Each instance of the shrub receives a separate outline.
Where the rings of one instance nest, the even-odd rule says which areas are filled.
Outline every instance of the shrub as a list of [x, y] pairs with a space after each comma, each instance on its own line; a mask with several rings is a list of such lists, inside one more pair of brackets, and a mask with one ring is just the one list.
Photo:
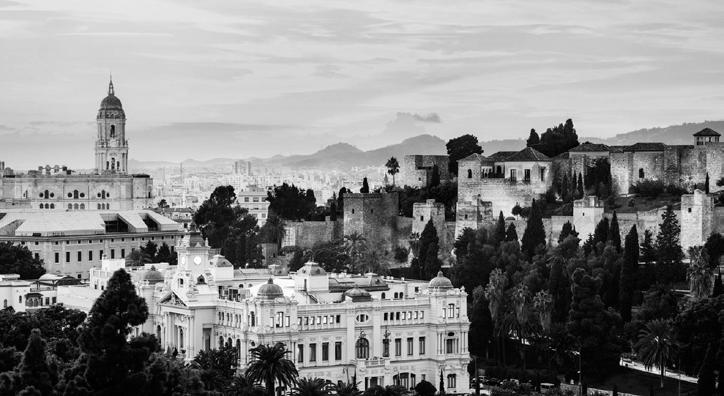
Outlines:
[[398, 262], [402, 263], [407, 261], [409, 253], [409, 250], [406, 248], [401, 246], [397, 246], [394, 250], [394, 259]]
[[631, 192], [635, 193], [643, 197], [647, 197], [652, 198], [656, 197], [660, 195], [665, 191], [665, 187], [663, 181], [653, 180], [644, 180], [639, 182], [631, 187]]

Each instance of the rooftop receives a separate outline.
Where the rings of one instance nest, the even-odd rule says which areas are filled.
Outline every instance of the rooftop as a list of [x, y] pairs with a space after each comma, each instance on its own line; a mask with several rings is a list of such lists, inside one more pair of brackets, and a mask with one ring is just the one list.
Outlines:
[[547, 156], [531, 147], [528, 147], [508, 157], [503, 161], [508, 162], [517, 162], [540, 161], [550, 161], [551, 159]]
[[569, 152], [605, 152], [609, 151], [609, 147], [604, 144], [598, 144], [589, 142], [585, 142], [569, 150]]
[[709, 136], [721, 136], [720, 133], [717, 132], [707, 127], [696, 133], [692, 136], [698, 137]]

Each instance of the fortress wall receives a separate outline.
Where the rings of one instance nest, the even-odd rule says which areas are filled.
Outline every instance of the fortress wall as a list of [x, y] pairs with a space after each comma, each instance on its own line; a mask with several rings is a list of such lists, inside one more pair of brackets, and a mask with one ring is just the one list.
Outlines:
[[632, 153], [622, 152], [611, 152], [609, 158], [611, 169], [612, 184], [618, 193], [624, 195], [629, 193], [629, 188], [631, 184], [632, 160]]

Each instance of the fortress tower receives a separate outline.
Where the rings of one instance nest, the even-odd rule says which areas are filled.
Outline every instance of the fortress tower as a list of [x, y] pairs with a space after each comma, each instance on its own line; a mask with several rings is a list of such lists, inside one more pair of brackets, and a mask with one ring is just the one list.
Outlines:
[[120, 100], [115, 95], [112, 80], [109, 83], [108, 94], [102, 101], [97, 116], [97, 123], [98, 129], [95, 147], [95, 165], [97, 173], [102, 174], [106, 173], [127, 174], [128, 170], [128, 143], [125, 137], [125, 129], [126, 117]]

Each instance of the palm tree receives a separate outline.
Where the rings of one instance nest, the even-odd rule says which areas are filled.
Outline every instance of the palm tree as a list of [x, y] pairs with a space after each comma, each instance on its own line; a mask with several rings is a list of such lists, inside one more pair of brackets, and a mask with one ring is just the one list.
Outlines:
[[694, 246], [689, 249], [689, 253], [691, 260], [690, 264], [687, 269], [687, 276], [690, 286], [690, 290], [693, 296], [697, 301], [710, 296], [712, 292], [714, 283], [714, 274], [713, 269], [709, 265], [709, 259], [706, 250], [701, 246]]
[[252, 361], [249, 365], [246, 373], [248, 378], [255, 383], [264, 383], [266, 390], [267, 396], [274, 396], [275, 392], [275, 383], [277, 382], [282, 386], [288, 388], [295, 384], [298, 376], [297, 370], [292, 361], [286, 358], [288, 352], [282, 343], [278, 343], [273, 346], [265, 345], [259, 345], [251, 350]]
[[341, 382], [333, 386], [333, 392], [338, 396], [361, 396], [362, 392], [358, 390], [354, 383], [343, 383]]
[[292, 391], [292, 396], [327, 396], [330, 394], [327, 388], [327, 384], [325, 380], [321, 378], [316, 377], [314, 378], [302, 378], [298, 380], [297, 384]]
[[391, 157], [387, 162], [385, 166], [389, 169], [387, 173], [391, 175], [393, 178], [393, 187], [395, 184], [395, 174], [399, 173], [399, 170], [400, 166], [398, 161], [395, 157]]
[[498, 358], [502, 358], [503, 365], [505, 365], [505, 344], [504, 340], [507, 336], [503, 325], [505, 317], [505, 290], [507, 283], [507, 278], [501, 269], [497, 268], [490, 273], [489, 281], [484, 290], [485, 297], [489, 303], [489, 308], [497, 337], [499, 348], [502, 344]]
[[670, 320], [659, 319], [655, 319], [646, 323], [645, 327], [640, 331], [638, 340], [634, 347], [637, 352], [638, 357], [643, 363], [647, 369], [655, 366], [660, 369], [660, 387], [664, 387], [665, 366], [672, 356], [675, 348], [675, 342], [673, 336], [673, 328]]
[[265, 242], [276, 243], [278, 247], [280, 247], [284, 238], [285, 234], [285, 223], [283, 219], [274, 212], [269, 212], [269, 215], [264, 225], [261, 227], [260, 232]]
[[236, 396], [265, 396], [266, 394], [265, 389], [257, 386], [252, 382], [244, 375], [237, 375], [232, 378], [231, 383], [227, 389], [227, 393], [226, 394]]

